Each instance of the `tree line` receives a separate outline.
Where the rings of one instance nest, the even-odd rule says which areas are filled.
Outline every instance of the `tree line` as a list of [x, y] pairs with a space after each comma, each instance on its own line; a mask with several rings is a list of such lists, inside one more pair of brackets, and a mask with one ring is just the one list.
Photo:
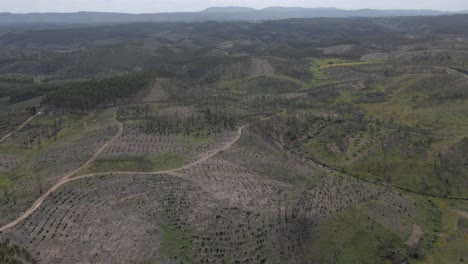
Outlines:
[[94, 80], [67, 84], [49, 93], [42, 102], [60, 108], [83, 111], [87, 112], [102, 107], [114, 105], [123, 100], [147, 87], [157, 74], [152, 72], [142, 72], [129, 75], [112, 77], [100, 80]]

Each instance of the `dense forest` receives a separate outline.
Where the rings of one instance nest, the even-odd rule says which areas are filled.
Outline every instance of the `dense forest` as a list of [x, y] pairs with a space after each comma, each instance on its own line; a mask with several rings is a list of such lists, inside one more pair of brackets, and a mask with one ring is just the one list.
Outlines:
[[155, 73], [139, 73], [126, 76], [120, 76], [107, 78], [102, 80], [78, 82], [65, 85], [47, 94], [46, 98], [44, 99], [43, 103], [55, 106], [61, 108], [85, 111], [94, 110], [101, 107], [114, 105], [143, 89], [149, 86], [151, 81], [157, 76]]

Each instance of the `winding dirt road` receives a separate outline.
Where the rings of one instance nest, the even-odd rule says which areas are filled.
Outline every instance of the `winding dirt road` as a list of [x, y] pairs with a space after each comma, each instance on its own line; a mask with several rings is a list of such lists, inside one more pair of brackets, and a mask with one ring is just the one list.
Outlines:
[[[119, 132], [106, 143], [98, 149], [88, 161], [80, 167], [68, 173], [58, 182], [34, 202], [32, 206], [16, 219], [0, 228], [0, 233], [5, 231], [15, 226], [34, 212], [45, 200], [49, 195], [65, 184], [74, 181], [98, 176], [111, 175], [147, 175], [151, 174], [153, 175], [168, 174], [176, 176], [179, 176], [178, 172], [195, 166], [207, 160], [225, 150], [226, 150], [236, 143], [241, 137], [244, 129], [250, 125], [249, 123], [238, 128], [235, 139], [234, 138], [226, 144], [217, 148], [212, 152], [196, 160], [181, 167], [169, 170], [152, 172], [141, 172], [119, 171], [104, 172], [81, 175], [76, 177], [71, 177], [81, 170], [86, 168], [113, 142], [123, 133], [123, 124], [119, 123]], [[259, 119], [263, 121], [270, 119], [282, 113]]]
[[104, 150], [122, 134], [123, 130], [123, 124], [119, 122], [118, 127], [118, 133], [111, 138], [111, 139], [98, 149], [88, 161], [78, 168], [68, 173], [57, 183], [46, 192], [39, 197], [33, 204], [31, 207], [15, 220], [5, 225], [0, 228], [0, 232], [3, 232], [8, 229], [16, 225], [23, 220], [33, 213], [43, 202], [50, 194], [56, 190], [61, 186], [71, 181], [71, 177], [79, 171], [88, 167]]
[[30, 122], [35, 118], [40, 115], [42, 115], [42, 112], [39, 111], [38, 113], [34, 115], [29, 118], [23, 123], [13, 131], [9, 133], [2, 138], [0, 139], [0, 143], [4, 142], [4, 141], [8, 138], [14, 133], [18, 131], [24, 127], [24, 126]]

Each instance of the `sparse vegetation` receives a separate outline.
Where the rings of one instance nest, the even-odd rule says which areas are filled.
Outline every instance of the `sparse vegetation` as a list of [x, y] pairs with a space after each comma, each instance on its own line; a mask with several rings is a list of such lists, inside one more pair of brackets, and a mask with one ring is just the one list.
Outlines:
[[466, 31], [467, 15], [434, 17], [293, 19], [284, 21], [115, 24], [68, 28], [15, 30], [0, 37], [0, 91], [0, 263], [61, 263], [118, 261], [132, 263], [454, 263], [466, 261], [468, 178], [468, 103], [466, 51], [468, 47]]

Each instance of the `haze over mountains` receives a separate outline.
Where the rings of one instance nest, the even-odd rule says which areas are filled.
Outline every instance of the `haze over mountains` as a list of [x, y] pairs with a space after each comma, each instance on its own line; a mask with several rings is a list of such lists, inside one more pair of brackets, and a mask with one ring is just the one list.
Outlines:
[[398, 16], [430, 16], [466, 13], [466, 11], [456, 12], [452, 12], [432, 10], [378, 10], [370, 9], [346, 10], [331, 8], [271, 7], [259, 10], [246, 7], [212, 7], [199, 12], [188, 12], [168, 13], [138, 14], [95, 12], [55, 13], [32, 13], [22, 14], [0, 13], [0, 24], [34, 24], [38, 23], [57, 24], [85, 24], [108, 23], [149, 22], [166, 22], [185, 21], [185, 22], [214, 20], [221, 21], [242, 21], [271, 20], [295, 18], [336, 17], [375, 17]]

